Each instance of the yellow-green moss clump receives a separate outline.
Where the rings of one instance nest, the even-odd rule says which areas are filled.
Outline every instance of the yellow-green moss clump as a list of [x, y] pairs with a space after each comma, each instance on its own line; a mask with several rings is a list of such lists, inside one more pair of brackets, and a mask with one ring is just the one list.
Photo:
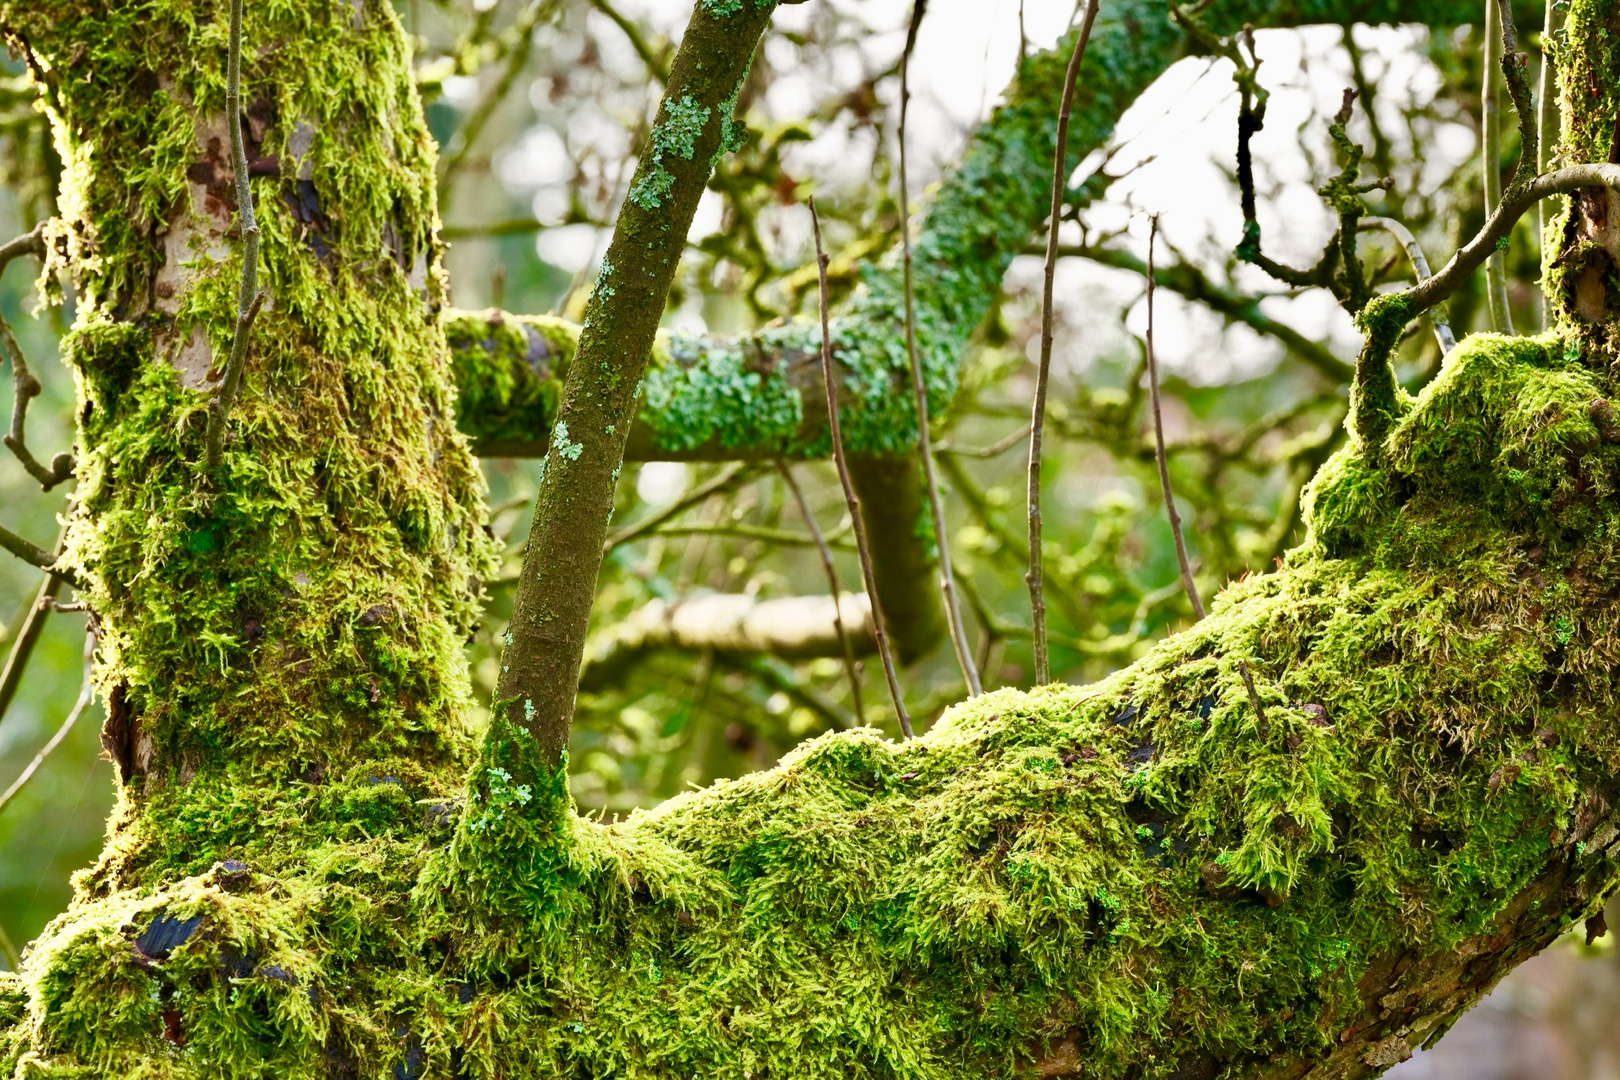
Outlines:
[[[45, 933], [6, 990], [7, 1058], [27, 1075], [326, 1076], [964, 1077], [1016, 1074], [1083, 1060], [1087, 1077], [1208, 1076], [1278, 1063], [1329, 1062], [1342, 1076], [1371, 1072], [1441, 1031], [1459, 1008], [1601, 900], [1614, 881], [1615, 730], [1617, 447], [1603, 438], [1600, 379], [1560, 339], [1469, 338], [1388, 437], [1385, 471], [1374, 475], [1348, 450], [1323, 469], [1308, 498], [1309, 537], [1278, 572], [1230, 586], [1207, 619], [1100, 685], [997, 692], [952, 710], [928, 736], [901, 745], [866, 729], [811, 741], [771, 770], [684, 796], [613, 826], [574, 817], [564, 789], [522, 787], [492, 772], [463, 800], [452, 771], [380, 757], [339, 774], [251, 786], [210, 776], [167, 789], [119, 827], [163, 856], [127, 880], [83, 879], [77, 903]], [[1252, 668], [1267, 717], [1255, 716], [1235, 665]]]

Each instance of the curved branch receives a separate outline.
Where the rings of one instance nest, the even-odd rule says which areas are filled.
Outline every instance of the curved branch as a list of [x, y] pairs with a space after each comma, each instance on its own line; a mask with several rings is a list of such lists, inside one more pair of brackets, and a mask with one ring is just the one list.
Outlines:
[[1543, 199], [1588, 188], [1607, 188], [1620, 191], [1620, 165], [1605, 163], [1589, 163], [1571, 166], [1538, 176], [1525, 183], [1512, 185], [1483, 228], [1436, 274], [1402, 293], [1408, 307], [1408, 317], [1413, 318], [1449, 298], [1485, 261], [1497, 248], [1498, 242], [1507, 238], [1520, 218]]
[[[1433, 274], [1417, 239], [1403, 223], [1393, 218], [1377, 216], [1370, 216], [1360, 219], [1359, 226], [1364, 231], [1380, 229], [1390, 234], [1400, 245], [1413, 267], [1414, 275], [1418, 282], [1426, 281]], [[1436, 306], [1429, 310], [1431, 325], [1442, 355], [1448, 354], [1457, 343], [1444, 309]]]

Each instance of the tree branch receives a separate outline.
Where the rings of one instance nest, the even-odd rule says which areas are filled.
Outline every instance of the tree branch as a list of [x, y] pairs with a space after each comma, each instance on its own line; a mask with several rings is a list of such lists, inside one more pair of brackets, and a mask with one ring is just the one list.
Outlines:
[[1068, 134], [1079, 70], [1083, 60], [1098, 11], [1098, 0], [1090, 0], [1066, 69], [1056, 130], [1056, 151], [1052, 166], [1050, 206], [1043, 281], [1040, 353], [1032, 410], [1028, 470], [1027, 503], [1029, 542], [1029, 563], [1026, 575], [1032, 612], [1034, 668], [1036, 686], [1050, 683], [1050, 667], [1047, 635], [1041, 507], [1042, 446], [1054, 329], [1054, 280], [1058, 254], [1062, 202], [1069, 170], [1067, 162]]
[[14, 699], [46, 621], [55, 605], [55, 600], [65, 580], [61, 574], [48, 573], [24, 618], [0, 676], [0, 721], [3, 721], [10, 704]]
[[[813, 199], [806, 202], [811, 216], [819, 274], [819, 304], [822, 334], [821, 345], [822, 370], [834, 459], [856, 537], [859, 559], [868, 596], [877, 595], [870, 541], [861, 514], [861, 504], [854, 487], [842, 436], [832, 356], [832, 343], [829, 326], [827, 271], [828, 257], [824, 249], [819, 219]], [[873, 633], [892, 701], [902, 733], [909, 740], [914, 734], [897, 676], [880, 604], [873, 612]]]
[[[909, 71], [919, 29], [926, 10], [927, 0], [915, 0], [901, 62], [901, 83], [898, 134], [898, 190], [901, 226], [906, 347], [917, 417], [918, 447], [931, 510], [943, 604], [953, 649], [970, 697], [983, 693], [980, 677], [967, 641], [956, 590], [946, 519], [936, 471], [930, 429], [930, 411], [926, 383], [917, 348], [913, 253], [911, 239], [907, 162], [906, 125], [910, 100]], [[1092, 0], [1077, 56], [1083, 53], [1084, 42], [1095, 14], [1096, 0]], [[1063, 156], [1068, 114], [1067, 107], [1060, 121], [1059, 158]], [[1058, 224], [1054, 215], [1052, 233], [1055, 239]]]
[[657, 121], [646, 144], [589, 304], [577, 351], [552, 430], [496, 691], [496, 714], [485, 743], [491, 766], [511, 768], [528, 783], [549, 775], [566, 752], [579, 673], [613, 497], [640, 386], [695, 210], [719, 157], [734, 147], [741, 128], [733, 114], [757, 44], [775, 5], [722, 5], [697, 2], [672, 67]]
[[1414, 318], [1450, 297], [1496, 249], [1498, 241], [1507, 237], [1518, 220], [1542, 199], [1587, 188], [1607, 188], [1620, 191], [1620, 164], [1590, 163], [1571, 166], [1538, 176], [1522, 184], [1512, 184], [1483, 228], [1435, 275], [1400, 294], [1406, 305], [1409, 319]]
[[876, 649], [875, 627], [868, 595], [841, 593], [836, 604], [830, 596], [801, 596], [764, 600], [742, 594], [713, 594], [688, 597], [673, 601], [653, 600], [615, 624], [592, 645], [580, 678], [581, 691], [598, 692], [621, 681], [635, 663], [652, 651], [668, 649], [725, 654], [734, 657], [767, 655], [788, 661], [845, 657], [838, 623], [847, 628], [851, 657], [871, 655]]
[[[1396, 219], [1378, 216], [1362, 218], [1358, 225], [1364, 230], [1380, 229], [1390, 234], [1398, 243], [1412, 265], [1414, 276], [1419, 283], [1426, 280], [1433, 275], [1418, 240], [1405, 225]], [[1436, 304], [1428, 312], [1436, 340], [1442, 356], [1448, 353], [1457, 343], [1444, 309]]]
[[[41, 384], [31, 371], [8, 322], [0, 316], [0, 347], [11, 362], [14, 400], [9, 430], [1, 440], [44, 490], [48, 491], [73, 475], [74, 463], [72, 455], [65, 452], [55, 455], [49, 468], [41, 465], [28, 448], [25, 435], [26, 417], [30, 402], [42, 392]], [[42, 259], [46, 253], [43, 222], [29, 232], [0, 245], [0, 274], [15, 257], [33, 255]]]
[[241, 110], [240, 81], [243, 0], [231, 0], [225, 122], [227, 127], [238, 203], [240, 231], [243, 242], [241, 278], [238, 299], [238, 313], [224, 379], [210, 407], [206, 432], [206, 458], [209, 468], [217, 468], [222, 464], [226, 425], [243, 376], [251, 328], [265, 300], [257, 286], [260, 230], [256, 220], [249, 170], [241, 129], [243, 119]]
[[0, 797], [0, 814], [4, 811], [46, 760], [69, 734], [84, 711], [94, 699], [94, 655], [96, 643], [95, 630], [87, 628], [84, 650], [84, 672], [80, 693], [73, 707], [58, 729]]

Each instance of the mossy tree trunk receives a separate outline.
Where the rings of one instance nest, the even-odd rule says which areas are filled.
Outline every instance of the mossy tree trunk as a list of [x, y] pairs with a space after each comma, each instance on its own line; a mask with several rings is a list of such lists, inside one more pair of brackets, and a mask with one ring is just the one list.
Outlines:
[[[79, 483], [68, 549], [104, 631], [99, 675], [121, 790], [103, 857], [0, 992], [0, 1063], [22, 1076], [1052, 1076], [1359, 1076], [1377, 1072], [1441, 1030], [1497, 978], [1597, 905], [1616, 880], [1620, 744], [1613, 672], [1620, 667], [1618, 449], [1598, 401], [1611, 396], [1617, 266], [1599, 196], [1582, 197], [1563, 234], [1561, 329], [1540, 339], [1466, 341], [1422, 398], [1394, 420], [1374, 467], [1354, 449], [1328, 463], [1307, 500], [1308, 539], [1277, 573], [1229, 588], [1208, 620], [1098, 687], [995, 692], [952, 711], [928, 737], [897, 746], [866, 730], [817, 739], [772, 770], [687, 796], [613, 827], [577, 819], [561, 771], [516, 777], [473, 745], [462, 648], [489, 560], [476, 465], [457, 426], [440, 302], [431, 150], [394, 15], [378, 0], [313, 0], [249, 5], [246, 116], [269, 288], [221, 469], [202, 462], [208, 400], [235, 323], [238, 243], [224, 109], [225, 5], [187, 0], [0, 2], [0, 22], [42, 82], [67, 173], [51, 246], [83, 297], [65, 352], [79, 384]], [[986, 190], [1039, 181], [998, 167], [1049, 148], [1049, 109], [1030, 104], [1003, 127], [990, 156], [968, 159], [938, 248], [919, 243], [920, 268], [943, 279], [924, 317], [948, 355], [1002, 272], [982, 251], [1017, 251], [1032, 228]], [[1119, 0], [1097, 28], [1096, 138], [1179, 49], [1162, 4]], [[1573, 0], [1565, 153], [1586, 160], [1612, 128], [1620, 70], [1606, 43], [1620, 31], [1608, 1]], [[1253, 671], [1270, 723], [1251, 714], [1238, 663]], [[699, 0], [705, 17], [727, 18], [754, 0]], [[879, 355], [891, 350], [879, 319], [861, 331]], [[893, 307], [878, 278], [862, 304]], [[1218, 8], [1235, 25], [1266, 6]]]

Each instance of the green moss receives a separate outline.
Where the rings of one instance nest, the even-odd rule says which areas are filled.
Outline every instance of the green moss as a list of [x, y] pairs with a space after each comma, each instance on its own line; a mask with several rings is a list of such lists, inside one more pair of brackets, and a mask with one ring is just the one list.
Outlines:
[[[70, 546], [106, 633], [100, 678], [119, 720], [107, 732], [126, 778], [101, 860], [0, 991], [0, 1071], [22, 1076], [235, 1077], [370, 1075], [930, 1078], [1021, 1075], [1054, 1047], [1071, 1042], [1099, 1079], [1357, 1054], [1369, 1040], [1431, 1036], [1511, 962], [1595, 906], [1616, 881], [1614, 671], [1620, 664], [1614, 447], [1589, 419], [1610, 383], [1562, 339], [1470, 339], [1418, 400], [1387, 412], [1387, 432], [1337, 456], [1311, 486], [1307, 542], [1275, 573], [1230, 586], [1206, 620], [1096, 687], [997, 692], [953, 709], [925, 738], [897, 745], [866, 729], [806, 743], [772, 770], [720, 784], [610, 826], [574, 815], [563, 767], [537, 773], [529, 734], [501, 713], [471, 769], [460, 642], [476, 611], [471, 576], [488, 566], [476, 469], [454, 428], [448, 363], [431, 266], [432, 166], [398, 31], [385, 8], [338, 3], [249, 8], [250, 39], [281, 42], [250, 64], [249, 85], [274, 88], [272, 138], [285, 149], [296, 117], [346, 137], [311, 149], [316, 218], [293, 180], [259, 182], [272, 308], [262, 316], [222, 475], [199, 467], [206, 394], [182, 386], [170, 360], [195, 327], [218, 348], [231, 326], [231, 260], [198, 260], [172, 311], [150, 305], [162, 248], [128, 208], [184, 222], [197, 102], [216, 102], [220, 27], [179, 1], [0, 7], [46, 57], [87, 50], [53, 104], [70, 175], [64, 201], [87, 299], [66, 350], [81, 387], [80, 503]], [[692, 408], [663, 438], [728, 438], [718, 419], [751, 402], [751, 438], [806, 441], [799, 391], [739, 347], [685, 361], [675, 339], [646, 387]], [[566, 328], [455, 316], [475, 392], [514, 417], [550, 407], [571, 355]], [[864, 447], [896, 439], [890, 380], [902, 369], [889, 279], [878, 273], [839, 336]], [[1014, 220], [984, 205], [985, 228], [931, 248], [949, 281], [930, 300], [931, 376], [942, 389], [975, 290], [1011, 241]], [[1467, 976], [1385, 1007], [1366, 1000], [1431, 956], [1471, 956]], [[1158, 48], [1158, 27], [1103, 26], [1108, 60]], [[989, 150], [963, 168], [987, 199], [1034, 171], [996, 173]], [[774, 329], [774, 356], [812, 345], [814, 329]], [[1252, 710], [1237, 663], [1253, 671], [1268, 720]], [[177, 75], [160, 94], [140, 80], [159, 66]], [[548, 419], [546, 442], [581, 445]]]
[[[940, 1077], [1019, 1075], [1062, 1040], [1077, 1044], [1093, 1077], [1165, 1075], [1192, 1061], [1241, 1070], [1266, 1059], [1313, 1061], [1387, 1036], [1421, 1042], [1490, 978], [1369, 1022], [1362, 980], [1394, 956], [1499, 950], [1504, 918], [1527, 945], [1550, 939], [1616, 881], [1615, 832], [1591, 809], [1615, 787], [1612, 671], [1620, 661], [1612, 474], [1620, 457], [1586, 419], [1597, 378], [1566, 358], [1561, 339], [1469, 338], [1391, 432], [1382, 471], [1343, 450], [1311, 486], [1307, 540], [1276, 573], [1229, 586], [1206, 619], [1100, 685], [996, 692], [955, 708], [923, 739], [895, 744], [866, 729], [804, 744], [774, 769], [692, 793], [612, 826], [576, 818], [560, 771], [522, 776], [521, 727], [491, 733], [492, 761], [463, 789], [453, 768], [380, 760], [332, 777], [258, 787], [202, 780], [124, 808], [113, 834], [169, 837], [139, 888], [96, 874], [31, 952], [23, 981], [0, 987], [0, 1007], [28, 1011], [5, 1053], [35, 1074], [322, 1075], [343, 1060], [384, 1068], [419, 1057], [428, 1074], [517, 1075]], [[131, 945], [158, 917], [202, 919], [166, 959], [143, 959]], [[1551, 873], [1568, 888], [1532, 917], [1523, 900]], [[1252, 710], [1237, 662], [1253, 671], [1268, 723]]]

